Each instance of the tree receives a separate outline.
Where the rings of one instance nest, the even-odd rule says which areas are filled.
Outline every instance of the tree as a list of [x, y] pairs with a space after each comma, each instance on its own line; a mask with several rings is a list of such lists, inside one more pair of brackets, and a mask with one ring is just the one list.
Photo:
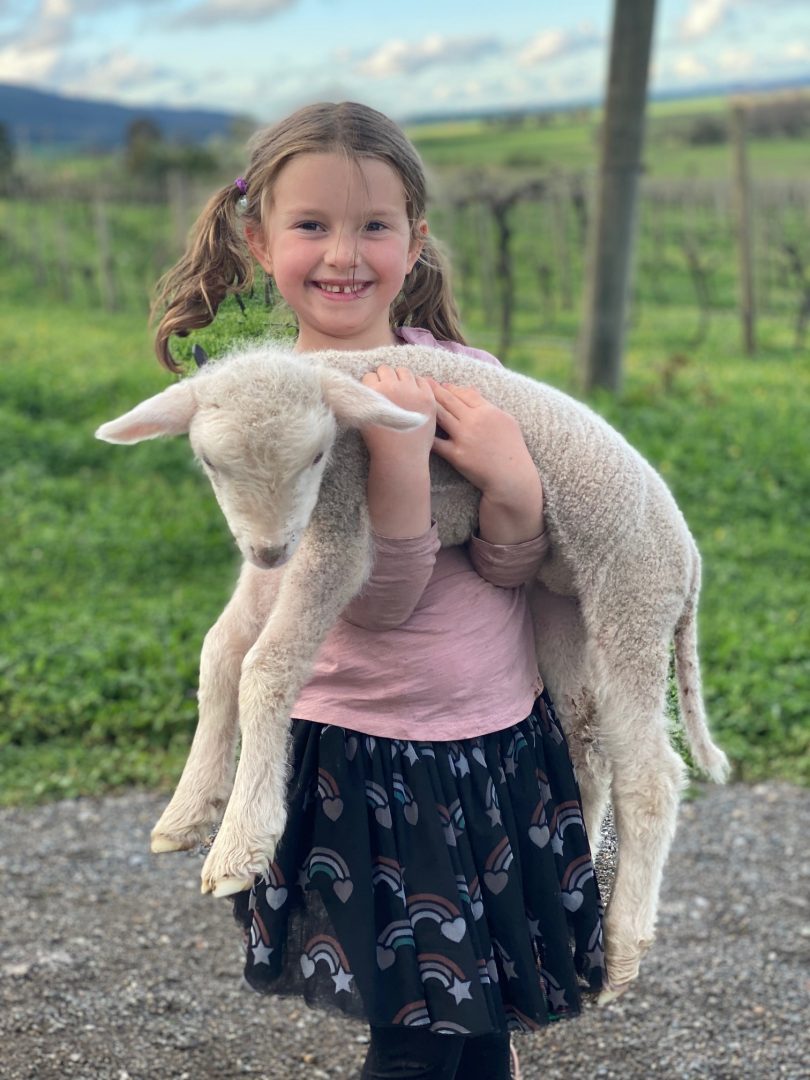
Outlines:
[[602, 139], [596, 215], [591, 226], [585, 316], [580, 348], [581, 371], [585, 390], [600, 385], [616, 392], [621, 388], [622, 354], [635, 229], [638, 180], [641, 163], [647, 85], [656, 0], [615, 0], [608, 81]]
[[6, 124], [0, 122], [0, 191], [6, 191], [9, 187], [13, 172], [16, 154], [11, 132]]
[[139, 117], [132, 121], [127, 128], [126, 139], [125, 159], [127, 170], [135, 176], [155, 176], [155, 161], [160, 158], [163, 145], [163, 135], [159, 125], [153, 120], [147, 117]]

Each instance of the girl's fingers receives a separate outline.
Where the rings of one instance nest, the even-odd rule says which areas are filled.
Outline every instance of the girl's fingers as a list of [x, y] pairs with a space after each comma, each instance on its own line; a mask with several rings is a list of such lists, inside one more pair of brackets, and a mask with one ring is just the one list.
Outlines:
[[438, 424], [451, 438], [458, 429], [458, 418], [436, 399], [436, 419]]
[[455, 395], [447, 387], [440, 384], [431, 379], [429, 383], [438, 407], [442, 407], [446, 412], [452, 415], [457, 419], [460, 419], [460, 413], [463, 408], [465, 403]]

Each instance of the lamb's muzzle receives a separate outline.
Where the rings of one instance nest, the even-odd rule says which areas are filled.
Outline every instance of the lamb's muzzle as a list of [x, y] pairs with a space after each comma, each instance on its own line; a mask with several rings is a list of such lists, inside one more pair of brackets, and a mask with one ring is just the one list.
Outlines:
[[[695, 763], [717, 780], [726, 778], [729, 763], [709, 735], [702, 702], [695, 628], [701, 565], [696, 545], [665, 483], [628, 443], [590, 409], [552, 388], [508, 370], [429, 347], [401, 346], [364, 353], [336, 352], [297, 356], [271, 345], [245, 350], [211, 365], [99, 429], [98, 437], [122, 443], [187, 431], [197, 457], [218, 465], [208, 472], [217, 498], [246, 559], [235, 593], [203, 645], [200, 673], [200, 716], [191, 751], [174, 796], [152, 833], [153, 851], [195, 847], [227, 802], [221, 828], [202, 869], [203, 889], [221, 895], [246, 887], [267, 868], [284, 828], [288, 718], [322, 641], [342, 609], [358, 593], [370, 571], [370, 536], [366, 500], [367, 458], [357, 427], [376, 422], [405, 431], [426, 418], [399, 409], [357, 380], [384, 362], [447, 382], [477, 387], [486, 398], [515, 415], [543, 480], [550, 552], [530, 590], [539, 668], [555, 701], [579, 779], [589, 837], [595, 849], [608, 797], [613, 803], [621, 858], [606, 918], [608, 976], [612, 992], [621, 991], [637, 976], [640, 955], [653, 939], [662, 870], [673, 834], [685, 770], [666, 736], [665, 696], [672, 641], [684, 725]], [[477, 523], [478, 493], [441, 459], [431, 460], [434, 517], [444, 546], [466, 542]], [[239, 727], [243, 745], [234, 780], [233, 765]], [[287, 541], [296, 531], [302, 536], [293, 554]]]

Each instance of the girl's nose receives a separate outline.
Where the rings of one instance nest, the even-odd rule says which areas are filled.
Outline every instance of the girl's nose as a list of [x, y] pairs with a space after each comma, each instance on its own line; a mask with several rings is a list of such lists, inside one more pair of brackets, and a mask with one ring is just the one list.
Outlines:
[[358, 255], [356, 238], [348, 233], [340, 233], [329, 246], [325, 258], [326, 264], [340, 268], [349, 268], [355, 266], [358, 262]]

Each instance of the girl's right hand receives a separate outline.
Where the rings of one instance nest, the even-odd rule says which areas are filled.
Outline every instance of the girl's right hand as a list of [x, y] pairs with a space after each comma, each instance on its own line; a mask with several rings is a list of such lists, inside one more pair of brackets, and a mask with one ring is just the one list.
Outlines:
[[429, 418], [421, 427], [409, 432], [398, 432], [376, 425], [366, 425], [361, 431], [370, 454], [374, 458], [407, 460], [412, 465], [422, 460], [427, 461], [433, 445], [436, 423], [436, 403], [433, 391], [427, 380], [412, 373], [409, 369], [400, 367], [395, 369], [387, 365], [382, 365], [374, 371], [367, 373], [361, 380], [362, 384], [376, 391], [401, 408], [425, 414]]

